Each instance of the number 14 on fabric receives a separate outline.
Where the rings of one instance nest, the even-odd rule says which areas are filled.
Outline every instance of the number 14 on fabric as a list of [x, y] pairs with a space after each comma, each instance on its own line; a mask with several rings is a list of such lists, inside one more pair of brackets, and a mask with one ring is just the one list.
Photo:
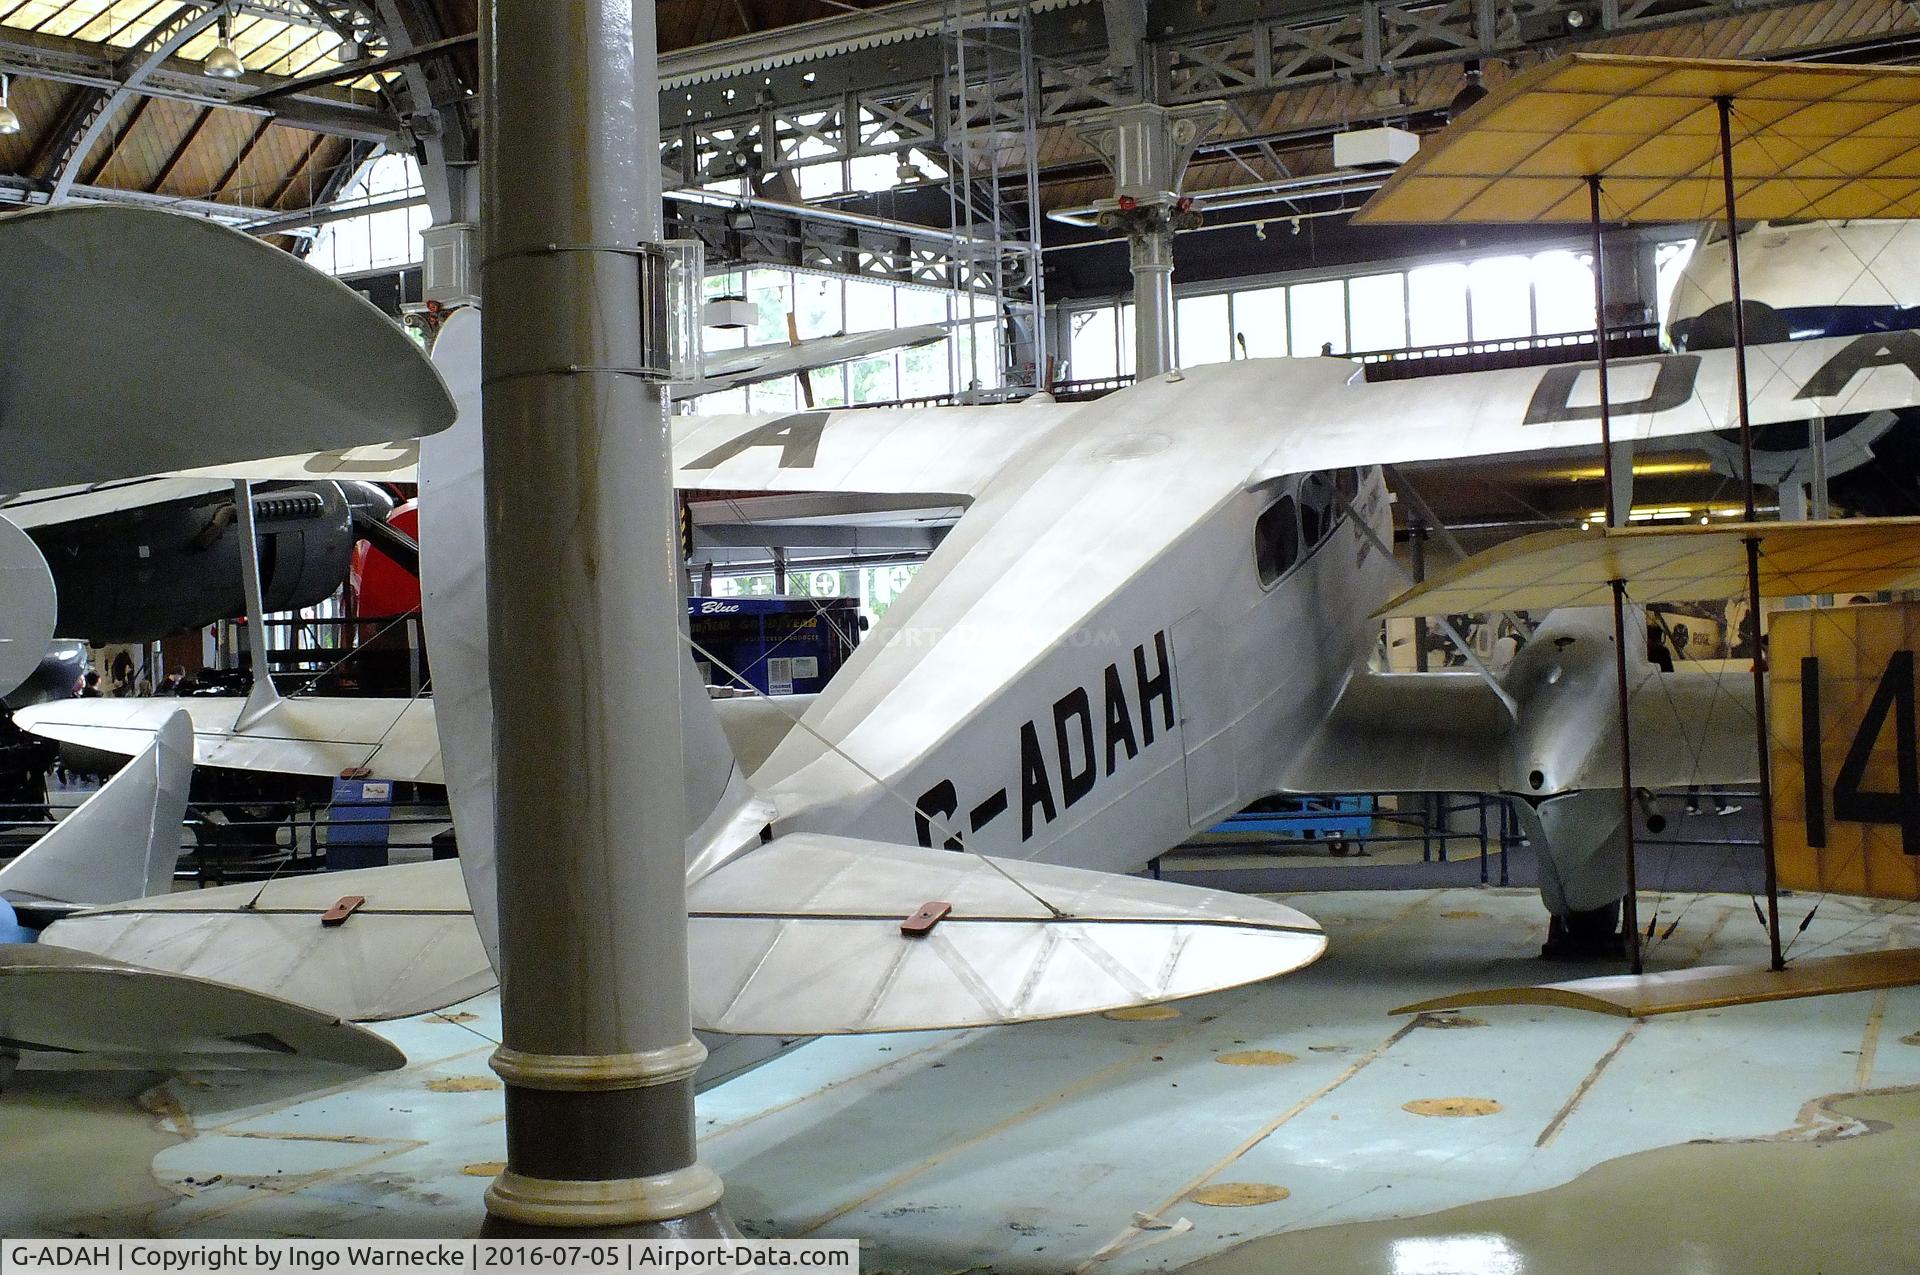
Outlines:
[[1775, 612], [1770, 618], [1772, 762], [1775, 786], [1774, 827], [1781, 884], [1789, 888], [1908, 900], [1920, 899], [1920, 737], [1916, 733], [1916, 653], [1920, 651], [1920, 602]]

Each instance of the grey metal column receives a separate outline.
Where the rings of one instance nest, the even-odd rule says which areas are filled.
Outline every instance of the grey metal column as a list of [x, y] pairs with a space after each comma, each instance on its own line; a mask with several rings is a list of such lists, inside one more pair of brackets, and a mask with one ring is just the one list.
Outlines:
[[1167, 216], [1150, 214], [1129, 225], [1129, 262], [1133, 281], [1136, 379], [1143, 379], [1166, 372], [1175, 366], [1173, 295], [1172, 285], [1174, 229]]
[[1115, 179], [1115, 196], [1095, 202], [1099, 225], [1124, 229], [1129, 239], [1135, 310], [1135, 376], [1141, 380], [1169, 371], [1175, 364], [1172, 283], [1174, 233], [1197, 226], [1201, 219], [1178, 189], [1195, 148], [1231, 110], [1223, 102], [1201, 102], [1172, 109], [1149, 103], [1113, 108], [1095, 115], [1079, 131], [1107, 164]]
[[696, 1159], [692, 1083], [706, 1052], [691, 1035], [686, 944], [680, 601], [662, 385], [634, 373], [644, 363], [636, 246], [659, 237], [661, 201], [653, 5], [632, 0], [495, 0], [483, 20], [487, 92], [483, 351], [492, 688], [496, 709], [498, 880], [501, 926], [503, 1041], [492, 1065], [506, 1083], [507, 1167], [487, 1191], [487, 1233], [720, 1234], [720, 1179]]

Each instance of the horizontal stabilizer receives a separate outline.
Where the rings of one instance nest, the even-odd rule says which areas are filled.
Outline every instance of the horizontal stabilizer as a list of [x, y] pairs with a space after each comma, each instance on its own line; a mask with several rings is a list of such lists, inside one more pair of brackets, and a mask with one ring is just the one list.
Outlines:
[[[281, 701], [270, 719], [243, 730], [237, 724], [246, 704], [243, 698], [194, 696], [182, 698], [74, 698], [30, 706], [15, 713], [16, 724], [39, 737], [128, 757], [143, 751], [174, 710], [184, 709], [191, 715], [196, 764], [237, 770], [333, 778], [348, 769], [365, 767], [384, 778], [430, 784], [445, 784], [434, 698], [292, 696]], [[749, 697], [715, 700], [712, 704], [731, 750], [749, 768], [765, 758], [815, 697], [809, 695], [782, 696], [777, 704]]]
[[1378, 618], [1609, 605], [1612, 580], [1623, 580], [1635, 602], [1718, 600], [1746, 592], [1746, 539], [1751, 536], [1760, 540], [1760, 583], [1763, 596], [1782, 597], [1863, 593], [1920, 587], [1920, 517], [1861, 520], [1753, 523], [1551, 531], [1521, 537], [1467, 559], [1399, 596], [1375, 614]]
[[[724, 1033], [796, 1036], [977, 1026], [1075, 1015], [1196, 995], [1291, 972], [1320, 957], [1326, 939], [1310, 919], [1280, 903], [1105, 873], [801, 833], [744, 855], [689, 886], [690, 960], [695, 1027]], [[491, 988], [493, 978], [455, 861], [440, 861], [185, 893], [81, 913], [50, 926], [42, 941], [293, 1001], [348, 1020], [369, 1021], [437, 1010]], [[933, 901], [952, 907], [923, 937], [906, 937], [901, 923]], [[318, 918], [344, 896], [367, 899], [338, 927], [323, 927]], [[1065, 914], [1056, 918], [1035, 894]]]
[[[490, 990], [496, 982], [472, 921], [457, 862], [446, 861], [312, 875], [161, 896], [82, 913], [58, 921], [44, 932], [42, 941], [133, 965], [215, 982], [307, 1006], [334, 1018], [372, 1022], [434, 1011]], [[366, 899], [342, 924], [324, 926], [319, 918], [343, 898], [357, 895]]]
[[292, 697], [281, 702], [269, 719], [243, 731], [237, 726], [247, 702], [237, 697], [67, 699], [18, 710], [15, 722], [31, 734], [120, 756], [138, 754], [175, 709], [191, 714], [196, 764], [239, 770], [330, 777], [361, 766], [386, 779], [435, 784], [443, 782], [432, 699], [353, 697]]
[[0, 872], [0, 893], [18, 901], [97, 905], [167, 892], [181, 851], [182, 824], [193, 768], [193, 743], [189, 716], [176, 708], [145, 751], [114, 775], [102, 788]]
[[404, 1066], [405, 1056], [385, 1039], [321, 1012], [236, 987], [124, 964], [43, 944], [0, 946], [0, 1038], [29, 1067], [88, 1069], [265, 1068], [315, 1062], [378, 1072]]
[[[1085, 870], [814, 834], [792, 834], [734, 860], [689, 886], [690, 958], [696, 1027], [735, 1034], [808, 1035], [980, 1026], [1076, 1015], [1197, 995], [1284, 974], [1308, 965], [1324, 952], [1326, 938], [1309, 918], [1283, 905], [1251, 897]], [[930, 902], [952, 907], [921, 936], [903, 935], [901, 924]]]
[[196, 217], [129, 207], [65, 205], [0, 216], [0, 332], [7, 333], [6, 388], [0, 402], [0, 492], [18, 492], [385, 441], [434, 432], [452, 423], [454, 408], [447, 391], [414, 342], [363, 297], [264, 241]]
[[1480, 990], [1449, 995], [1396, 1008], [1393, 1014], [1432, 1012], [1470, 1007], [1512, 1005], [1557, 1006], [1627, 1017], [1636, 1017], [1798, 998], [1920, 985], [1920, 948], [1847, 954], [1800, 960], [1777, 972], [1761, 966], [1715, 965], [1640, 975], [1606, 976], [1539, 985]]

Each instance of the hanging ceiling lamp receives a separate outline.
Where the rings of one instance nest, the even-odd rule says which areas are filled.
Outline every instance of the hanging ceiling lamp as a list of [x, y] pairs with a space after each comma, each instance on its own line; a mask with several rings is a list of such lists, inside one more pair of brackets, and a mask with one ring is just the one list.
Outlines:
[[9, 100], [10, 77], [0, 74], [0, 136], [4, 136], [18, 134], [22, 129], [22, 123], [17, 113], [11, 108]]
[[239, 79], [245, 72], [244, 64], [232, 44], [232, 21], [230, 12], [223, 12], [218, 20], [218, 42], [203, 61], [203, 71], [209, 77], [226, 80]]

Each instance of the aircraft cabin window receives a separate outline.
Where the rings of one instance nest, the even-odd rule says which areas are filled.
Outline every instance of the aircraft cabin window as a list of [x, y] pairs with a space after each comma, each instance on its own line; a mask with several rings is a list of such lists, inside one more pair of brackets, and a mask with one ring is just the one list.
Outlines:
[[1296, 502], [1291, 495], [1284, 495], [1260, 515], [1256, 522], [1254, 537], [1257, 567], [1262, 586], [1271, 585], [1289, 570], [1298, 559], [1300, 543]]
[[1310, 549], [1318, 545], [1331, 530], [1334, 519], [1334, 501], [1332, 487], [1326, 474], [1314, 473], [1302, 480], [1299, 488], [1301, 539], [1302, 548]]

